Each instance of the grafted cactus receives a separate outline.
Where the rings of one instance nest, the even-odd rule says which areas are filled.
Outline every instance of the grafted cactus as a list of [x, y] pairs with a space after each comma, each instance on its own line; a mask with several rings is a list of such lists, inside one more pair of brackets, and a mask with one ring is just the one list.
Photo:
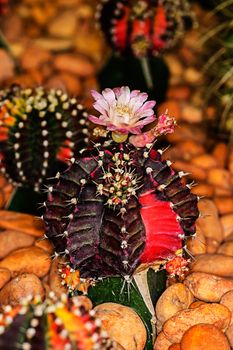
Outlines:
[[45, 178], [50, 177], [59, 166], [59, 161], [63, 162], [68, 158], [76, 154], [77, 149], [84, 146], [87, 142], [88, 131], [86, 123], [87, 113], [84, 108], [75, 98], [71, 98], [60, 90], [51, 90], [47, 92], [41, 87], [34, 89], [23, 89], [18, 86], [13, 86], [12, 88], [0, 92], [0, 140], [1, 172], [12, 182], [17, 186], [23, 186], [33, 188], [38, 192]]
[[46, 204], [46, 211], [44, 215], [46, 234], [54, 245], [56, 254], [68, 255], [72, 267], [78, 268], [82, 277], [94, 278], [113, 276], [122, 276], [129, 279], [140, 264], [149, 265], [161, 260], [169, 260], [175, 257], [185, 244], [184, 238], [195, 233], [195, 221], [198, 216], [197, 202], [199, 198], [190, 192], [190, 186], [182, 183], [183, 172], [176, 173], [171, 166], [171, 162], [161, 159], [162, 151], [155, 148], [153, 141], [159, 135], [173, 131], [174, 120], [166, 114], [159, 117], [157, 125], [146, 133], [142, 133], [142, 127], [155, 120], [153, 108], [156, 101], [146, 101], [147, 95], [138, 91], [130, 91], [126, 86], [115, 90], [107, 89], [103, 91], [103, 95], [93, 92], [96, 101], [94, 107], [101, 113], [100, 117], [90, 116], [89, 120], [101, 126], [94, 128], [94, 133], [109, 138], [103, 143], [96, 143], [94, 147], [80, 151], [78, 156], [71, 159], [71, 164], [68, 170], [57, 176], [56, 183], [48, 188], [49, 196]]
[[177, 173], [171, 168], [171, 162], [161, 159], [163, 151], [155, 147], [155, 141], [158, 136], [173, 131], [174, 121], [167, 113], [159, 117], [155, 126], [147, 132], [143, 132], [143, 127], [155, 120], [153, 108], [156, 101], [146, 101], [148, 95], [137, 90], [130, 91], [128, 87], [113, 89], [106, 89], [100, 94], [93, 90], [94, 106], [100, 113], [99, 117], [89, 116], [90, 121], [98, 125], [94, 129], [94, 134], [101, 137], [101, 141], [92, 147], [81, 150], [77, 157], [72, 157], [70, 166], [64, 173], [58, 174], [56, 180], [48, 189], [48, 199], [45, 204], [46, 209], [44, 217], [46, 236], [54, 245], [55, 251], [54, 257], [65, 256], [70, 263], [70, 267], [62, 271], [64, 282], [70, 289], [82, 290], [86, 291], [84, 286], [91, 286], [88, 292], [96, 304], [107, 301], [120, 302], [135, 308], [148, 326], [148, 341], [146, 349], [151, 349], [152, 344], [150, 322], [153, 318], [155, 302], [164, 285], [160, 274], [154, 275], [151, 269], [158, 270], [165, 267], [169, 274], [182, 276], [187, 268], [186, 238], [195, 234], [195, 221], [199, 214], [197, 206], [198, 197], [190, 192], [191, 186], [183, 183], [182, 179], [185, 174], [181, 171]]
[[189, 4], [186, 0], [139, 0], [133, 1], [121, 0], [117, 1], [111, 0], [104, 0], [98, 5], [97, 18], [101, 28], [109, 44], [117, 51], [124, 54], [132, 54], [138, 57], [150, 55], [151, 54], [156, 55], [162, 51], [169, 48], [175, 44], [184, 32], [188, 23], [191, 24], [193, 18]]

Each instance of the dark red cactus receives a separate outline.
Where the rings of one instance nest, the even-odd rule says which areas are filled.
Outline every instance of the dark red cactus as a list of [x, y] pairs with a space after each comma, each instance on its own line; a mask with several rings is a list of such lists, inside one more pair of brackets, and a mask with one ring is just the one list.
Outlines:
[[185, 0], [138, 0], [134, 1], [122, 0], [102, 0], [98, 7], [97, 16], [102, 30], [106, 37], [109, 44], [116, 50], [122, 53], [132, 53], [137, 56], [144, 56], [150, 54], [156, 55], [160, 52], [174, 45], [186, 28], [187, 21], [192, 22], [192, 16], [188, 2]]
[[61, 174], [56, 184], [49, 188], [49, 196], [44, 217], [47, 237], [52, 241], [57, 255], [68, 255], [72, 266], [80, 270], [81, 277], [89, 277], [94, 278], [110, 276], [131, 276], [141, 263], [149, 264], [159, 260], [171, 260], [185, 244], [184, 237], [195, 234], [195, 221], [199, 214], [197, 207], [198, 197], [190, 193], [190, 186], [182, 183], [183, 172], [176, 173], [171, 167], [171, 162], [160, 159], [163, 151], [154, 148], [151, 144], [141, 149], [136, 148], [129, 143], [117, 143], [108, 140], [104, 145], [96, 144], [94, 148], [85, 150], [74, 160], [67, 171]]
[[88, 118], [94, 123], [101, 126], [94, 129], [94, 133], [106, 138], [105, 142], [97, 144], [91, 149], [85, 149], [80, 152], [77, 158], [72, 158], [70, 167], [67, 171], [57, 176], [55, 183], [48, 188], [49, 196], [46, 204], [45, 221], [46, 235], [53, 243], [56, 251], [55, 255], [67, 255], [73, 268], [80, 270], [80, 277], [94, 278], [112, 276], [123, 276], [128, 280], [140, 264], [147, 266], [159, 261], [167, 261], [181, 255], [184, 237], [195, 234], [195, 221], [199, 214], [197, 207], [198, 197], [190, 193], [190, 186], [182, 183], [183, 172], [175, 173], [171, 167], [171, 162], [160, 159], [163, 151], [157, 151], [154, 145], [154, 140], [160, 135], [172, 132], [174, 128], [174, 121], [167, 113], [159, 116], [157, 124], [147, 132], [143, 132], [143, 127], [155, 121], [154, 110], [155, 101], [146, 101], [148, 96], [138, 90], [131, 91], [128, 87], [112, 89], [106, 89], [100, 93], [92, 90], [92, 95], [95, 100], [94, 107], [101, 115], [97, 117], [92, 115]]

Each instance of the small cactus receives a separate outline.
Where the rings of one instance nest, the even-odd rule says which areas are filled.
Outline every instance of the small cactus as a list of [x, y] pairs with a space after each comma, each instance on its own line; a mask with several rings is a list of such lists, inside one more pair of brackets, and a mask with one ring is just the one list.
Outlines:
[[65, 158], [69, 158], [76, 154], [76, 149], [82, 147], [87, 143], [88, 131], [86, 124], [86, 119], [87, 113], [81, 104], [79, 104], [75, 98], [69, 98], [68, 95], [60, 90], [51, 90], [47, 92], [41, 87], [34, 89], [23, 89], [18, 86], [12, 86], [11, 88], [0, 92], [0, 144], [1, 172], [12, 182], [17, 186], [23, 186], [33, 188], [38, 192], [45, 178], [50, 177], [58, 167], [59, 160], [65, 162]]
[[102, 114], [98, 117], [92, 115], [88, 117], [96, 126], [93, 131], [94, 135], [100, 137], [100, 142], [89, 148], [81, 150], [68, 169], [62, 173], [50, 187], [48, 199], [44, 204], [46, 208], [43, 218], [45, 223], [45, 237], [51, 241], [55, 248], [54, 258], [64, 256], [69, 261], [70, 267], [61, 270], [62, 283], [68, 287], [70, 292], [75, 294], [81, 291], [88, 293], [95, 305], [106, 302], [116, 302], [132, 307], [143, 320], [147, 328], [147, 341], [146, 350], [153, 350], [152, 334], [155, 333], [154, 317], [155, 303], [165, 287], [165, 273], [158, 269], [164, 269], [172, 276], [177, 275], [183, 279], [188, 264], [186, 242], [187, 237], [195, 234], [195, 221], [199, 214], [197, 206], [198, 197], [190, 193], [191, 185], [185, 185], [182, 179], [185, 175], [182, 171], [177, 173], [171, 168], [171, 162], [162, 159], [163, 151], [155, 147], [156, 138], [161, 135], [172, 132], [175, 124], [173, 119], [166, 113], [158, 118], [156, 126], [144, 133], [142, 128], [155, 120], [153, 108], [156, 101], [146, 101], [148, 96], [138, 90], [131, 91], [128, 87], [106, 89], [100, 94], [94, 90], [92, 94], [95, 100], [94, 108]]
[[0, 348], [6, 350], [66, 350], [112, 350], [117, 349], [116, 344], [109, 339], [105, 331], [101, 331], [101, 321], [95, 318], [95, 310], [88, 311], [82, 301], [77, 297], [68, 299], [66, 295], [62, 295], [59, 299], [51, 292], [49, 296], [45, 301], [41, 301], [40, 297], [36, 297], [32, 301], [30, 297], [22, 301], [21, 305], [11, 307], [10, 305], [3, 307], [3, 311], [0, 315]]
[[162, 51], [176, 44], [178, 40], [185, 30], [188, 21], [192, 24], [192, 16], [189, 4], [186, 0], [138, 0], [134, 1], [120, 0], [102, 0], [97, 9], [97, 19], [104, 34], [109, 44], [117, 51], [124, 54], [130, 53], [138, 57], [150, 55], [156, 55]]
[[131, 92], [126, 86], [119, 89], [105, 89], [102, 94], [92, 92], [96, 101], [94, 105], [96, 109], [102, 113], [100, 117], [90, 116], [89, 119], [100, 126], [94, 129], [95, 133], [107, 136], [105, 142], [95, 144], [93, 148], [83, 149], [73, 161], [68, 170], [61, 174], [54, 185], [50, 189], [44, 216], [46, 235], [53, 243], [57, 255], [68, 256], [72, 267], [79, 270], [81, 278], [88, 278], [95, 279], [112, 276], [121, 276], [128, 281], [140, 265], [150, 266], [159, 261], [168, 261], [183, 253], [181, 249], [186, 250], [185, 237], [195, 234], [195, 221], [199, 214], [197, 207], [198, 196], [190, 193], [190, 186], [182, 183], [183, 172], [176, 173], [172, 168], [170, 161], [162, 160], [161, 156], [163, 151], [155, 148], [153, 140], [160, 135], [172, 131], [173, 125], [172, 119], [167, 115], [160, 116], [156, 126], [150, 131], [143, 133], [141, 128], [155, 119], [153, 109], [155, 101], [146, 101], [147, 95], [136, 90]]

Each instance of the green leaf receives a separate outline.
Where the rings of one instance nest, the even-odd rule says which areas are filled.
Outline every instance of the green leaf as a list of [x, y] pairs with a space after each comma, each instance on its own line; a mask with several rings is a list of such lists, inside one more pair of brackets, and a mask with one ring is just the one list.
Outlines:
[[[130, 284], [129, 292], [127, 287], [127, 283], [125, 283], [125, 287], [123, 288], [124, 283], [124, 279], [119, 277], [111, 277], [97, 283], [96, 286], [89, 289], [88, 296], [92, 301], [94, 306], [104, 303], [109, 302], [118, 303], [132, 308], [136, 311], [143, 321], [147, 330], [147, 342], [145, 350], [153, 350], [152, 327], [151, 322], [152, 316], [145, 304], [143, 298], [135, 284], [136, 283]], [[148, 279], [149, 286], [152, 297], [153, 302], [154, 305], [165, 288], [166, 280], [166, 275], [164, 271], [160, 271], [155, 273], [153, 270], [149, 270], [147, 275]]]

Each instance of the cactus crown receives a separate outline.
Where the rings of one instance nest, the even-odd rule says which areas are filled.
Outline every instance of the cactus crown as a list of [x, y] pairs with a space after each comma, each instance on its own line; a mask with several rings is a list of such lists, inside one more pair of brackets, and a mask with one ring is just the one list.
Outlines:
[[153, 140], [161, 133], [171, 132], [171, 118], [165, 114], [159, 119], [158, 124], [152, 129], [144, 134], [140, 128], [150, 120], [154, 120], [152, 108], [154, 101], [145, 102], [147, 95], [135, 90], [131, 92], [127, 87], [115, 90], [107, 89], [101, 94], [94, 93], [96, 100], [95, 107], [101, 114], [99, 118], [90, 115], [91, 120], [106, 127], [107, 131], [105, 142], [95, 144], [94, 147], [82, 150], [66, 171], [60, 175], [50, 189], [44, 216], [46, 235], [53, 243], [56, 251], [55, 256], [63, 255], [68, 256], [73, 269], [79, 268], [81, 278], [100, 278], [110, 276], [123, 276], [126, 280], [130, 278], [140, 264], [152, 265], [161, 260], [166, 261], [182, 253], [182, 247], [186, 250], [184, 237], [195, 233], [195, 221], [198, 216], [197, 202], [198, 197], [190, 193], [190, 186], [182, 183], [183, 172], [176, 173], [171, 167], [171, 162], [161, 159], [162, 151], [155, 148]]
[[156, 55], [160, 52], [174, 45], [185, 30], [188, 21], [192, 24], [193, 18], [189, 5], [186, 0], [139, 0], [135, 1], [117, 0], [102, 0], [98, 7], [96, 16], [102, 30], [105, 35], [108, 42], [114, 49], [122, 53], [131, 53], [138, 57], [150, 54]]
[[86, 127], [86, 120], [87, 114], [82, 105], [78, 103], [75, 98], [70, 98], [60, 90], [51, 90], [47, 92], [41, 87], [34, 89], [22, 89], [18, 86], [14, 86], [10, 89], [0, 92], [0, 140], [1, 172], [5, 174], [15, 185], [24, 185], [38, 190], [44, 178], [51, 176], [58, 166], [58, 160], [64, 161], [65, 157], [69, 158], [74, 155], [77, 149], [85, 145], [88, 140], [87, 137], [88, 131]]
[[43, 303], [38, 296], [32, 300], [29, 298], [23, 301], [21, 305], [13, 307], [8, 305], [3, 308], [3, 312], [0, 319], [0, 349], [13, 350], [19, 349], [24, 350], [35, 350], [58, 349], [71, 350], [75, 349], [79, 350], [83, 349], [88, 350], [112, 350], [116, 349], [116, 345], [110, 341], [105, 332], [101, 330], [101, 321], [95, 318], [95, 310], [87, 311], [84, 305], [77, 296], [69, 299], [64, 295], [58, 300], [52, 292], [49, 297]]

